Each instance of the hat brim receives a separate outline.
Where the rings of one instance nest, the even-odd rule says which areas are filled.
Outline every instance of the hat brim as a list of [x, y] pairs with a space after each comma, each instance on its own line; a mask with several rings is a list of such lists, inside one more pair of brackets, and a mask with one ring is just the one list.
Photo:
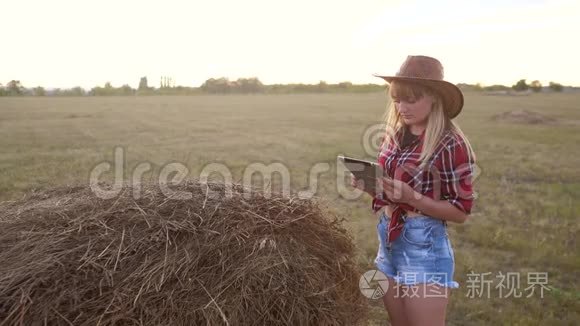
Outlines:
[[444, 107], [450, 119], [455, 118], [462, 110], [464, 103], [464, 97], [462, 92], [455, 84], [442, 80], [410, 77], [392, 76], [385, 76], [373, 74], [373, 76], [381, 78], [388, 82], [389, 84], [398, 80], [421, 84], [434, 90], [441, 96], [444, 104]]

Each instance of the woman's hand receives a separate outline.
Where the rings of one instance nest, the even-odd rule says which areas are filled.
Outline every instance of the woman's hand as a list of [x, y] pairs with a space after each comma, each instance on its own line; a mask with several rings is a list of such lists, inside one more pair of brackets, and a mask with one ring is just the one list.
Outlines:
[[381, 178], [377, 178], [377, 182], [382, 184], [383, 191], [389, 200], [399, 203], [411, 204], [415, 200], [419, 199], [422, 195], [414, 190], [413, 188], [406, 183], [399, 180], [396, 180], [389, 177], [385, 177]]
[[370, 190], [368, 191], [365, 190], [363, 184], [363, 180], [356, 179], [356, 178], [352, 173], [351, 175], [351, 186], [355, 188], [359, 189], [373, 197], [376, 197], [376, 193], [375, 192]]

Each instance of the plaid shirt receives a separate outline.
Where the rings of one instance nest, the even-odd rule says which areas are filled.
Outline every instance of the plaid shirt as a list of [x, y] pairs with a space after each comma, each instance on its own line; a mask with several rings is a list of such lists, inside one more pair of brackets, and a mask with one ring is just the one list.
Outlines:
[[[384, 170], [387, 176], [407, 183], [417, 192], [434, 199], [446, 200], [467, 214], [471, 213], [474, 196], [472, 185], [472, 178], [475, 165], [475, 158], [468, 155], [467, 149], [463, 139], [448, 129], [444, 135], [435, 151], [424, 168], [419, 170], [419, 162], [425, 131], [419, 137], [404, 148], [400, 149], [391, 141], [388, 145], [382, 142], [378, 155], [378, 163]], [[394, 241], [402, 230], [404, 222], [404, 210], [422, 213], [416, 209], [406, 204], [391, 202], [383, 192], [373, 199], [372, 208], [375, 213], [385, 205], [394, 205], [394, 210], [389, 227], [389, 242]], [[400, 141], [400, 133], [397, 137]]]

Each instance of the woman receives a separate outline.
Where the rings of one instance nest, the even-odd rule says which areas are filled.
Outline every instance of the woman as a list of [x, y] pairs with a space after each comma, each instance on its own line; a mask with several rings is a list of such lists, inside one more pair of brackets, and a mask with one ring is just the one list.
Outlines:
[[[389, 279], [389, 287], [383, 299], [393, 325], [444, 325], [446, 309], [451, 288], [456, 288], [460, 285], [453, 280], [454, 264], [454, 255], [447, 231], [447, 222], [464, 223], [471, 212], [473, 198], [472, 179], [475, 157], [469, 142], [457, 124], [451, 120], [459, 114], [463, 106], [463, 95], [455, 85], [443, 80], [443, 67], [437, 59], [424, 56], [408, 56], [396, 76], [378, 76], [390, 83], [389, 94], [392, 100], [386, 119], [386, 134], [379, 150], [378, 161], [384, 171], [384, 177], [378, 179], [378, 192], [369, 194], [373, 197], [372, 208], [379, 217], [378, 232], [380, 244], [375, 264]], [[353, 178], [353, 186], [363, 189], [359, 181]]]

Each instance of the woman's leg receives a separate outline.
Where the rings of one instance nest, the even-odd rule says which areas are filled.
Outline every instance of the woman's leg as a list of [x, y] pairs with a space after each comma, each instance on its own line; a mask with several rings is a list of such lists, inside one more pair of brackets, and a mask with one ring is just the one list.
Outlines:
[[392, 325], [397, 326], [407, 326], [409, 324], [406, 318], [403, 299], [400, 294], [399, 286], [392, 276], [396, 275], [396, 270], [393, 265], [392, 256], [388, 248], [387, 230], [390, 219], [387, 215], [383, 214], [379, 217], [379, 222], [377, 226], [379, 245], [377, 256], [375, 260], [375, 265], [388, 278], [388, 287], [386, 292], [382, 299], [386, 310], [387, 310]]
[[394, 265], [398, 272], [399, 283], [406, 284], [402, 288], [403, 305], [407, 319], [412, 326], [435, 325], [445, 325], [446, 311], [451, 288], [459, 286], [453, 279], [454, 263], [453, 254], [445, 225], [440, 221], [430, 218], [415, 217], [406, 220], [404, 228], [399, 238], [395, 240]]
[[451, 291], [448, 287], [439, 286], [432, 284], [427, 284], [424, 283], [410, 286], [405, 286], [403, 297], [406, 318], [410, 322], [406, 325], [413, 326], [444, 326], [446, 318], [446, 309]]
[[385, 308], [388, 312], [391, 323], [394, 326], [405, 326], [410, 325], [406, 317], [406, 312], [404, 307], [404, 303], [403, 299], [400, 294], [399, 285], [395, 282], [393, 278], [387, 276], [389, 284], [387, 291], [383, 297], [383, 301]]

